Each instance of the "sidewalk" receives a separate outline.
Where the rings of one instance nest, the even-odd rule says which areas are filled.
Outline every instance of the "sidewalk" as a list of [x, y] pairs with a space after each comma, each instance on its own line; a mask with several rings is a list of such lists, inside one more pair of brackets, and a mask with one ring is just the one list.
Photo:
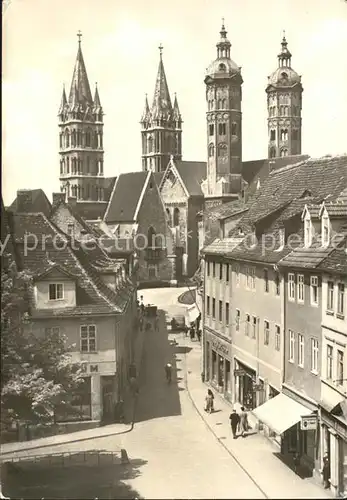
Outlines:
[[[232, 439], [229, 418], [233, 406], [215, 391], [215, 412], [211, 414], [206, 413], [204, 409], [207, 387], [201, 380], [201, 360], [202, 350], [199, 342], [191, 342], [188, 338], [184, 338], [183, 343], [192, 349], [186, 356], [186, 380], [188, 392], [193, 403], [203, 419], [219, 441], [248, 473], [269, 498], [333, 498], [331, 494], [315, 483], [312, 478], [302, 479], [298, 476], [273, 453], [280, 452], [271, 441], [258, 432], [244, 438]], [[239, 405], [235, 405], [235, 409], [239, 409]]]
[[[46, 448], [51, 448], [50, 452], [54, 453], [54, 447], [60, 445], [102, 438], [106, 436], [112, 436], [132, 431], [136, 408], [136, 398], [133, 398], [129, 390], [125, 403], [125, 415], [130, 424], [125, 424], [117, 423], [75, 432], [46, 437], [28, 441], [9, 443], [4, 444], [0, 446], [0, 462], [12, 457], [25, 456], [29, 456], [31, 451]], [[139, 331], [136, 337], [135, 344], [135, 352], [134, 361], [136, 365], [138, 374], [140, 370], [145, 333]]]

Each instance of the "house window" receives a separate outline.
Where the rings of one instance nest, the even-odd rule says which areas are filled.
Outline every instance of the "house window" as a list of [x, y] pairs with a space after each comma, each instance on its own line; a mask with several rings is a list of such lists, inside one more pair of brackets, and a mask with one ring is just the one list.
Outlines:
[[319, 347], [318, 340], [314, 338], [311, 338], [311, 371], [316, 374], [318, 373], [318, 359]]
[[219, 301], [219, 321], [222, 322], [223, 316], [222, 318], [223, 310], [223, 303], [220, 299]]
[[250, 279], [251, 289], [255, 290], [256, 286], [255, 275], [255, 269], [254, 267], [250, 269]]
[[257, 317], [255, 316], [253, 316], [252, 321], [252, 338], [256, 338], [257, 319]]
[[212, 136], [214, 135], [214, 124], [210, 124], [209, 127], [209, 135]]
[[216, 274], [216, 269], [215, 262], [213, 262], [212, 265], [212, 277], [215, 278]]
[[275, 295], [278, 296], [280, 295], [280, 277], [278, 273], [276, 273], [275, 276]]
[[289, 300], [295, 300], [295, 276], [293, 273], [289, 273], [288, 276], [288, 296]]
[[309, 216], [306, 216], [304, 222], [304, 243], [305, 247], [310, 247], [312, 242], [312, 231], [311, 220]]
[[264, 290], [267, 294], [269, 291], [269, 280], [268, 269], [264, 269]]
[[304, 303], [304, 275], [300, 274], [297, 277], [297, 282], [298, 290], [297, 292], [298, 302]]
[[226, 264], [225, 269], [226, 282], [229, 282], [229, 264]]
[[343, 316], [345, 312], [344, 304], [345, 296], [345, 285], [342, 283], [338, 283], [338, 288], [337, 307], [337, 312], [338, 314]]
[[327, 345], [327, 362], [326, 377], [328, 380], [332, 380], [333, 376], [333, 348], [331, 345]]
[[275, 325], [275, 350], [280, 351], [281, 339], [281, 330], [279, 325]]
[[325, 214], [322, 218], [322, 242], [323, 246], [328, 246], [329, 244], [330, 229], [329, 226], [329, 217], [326, 215]]
[[316, 276], [311, 276], [310, 281], [310, 289], [311, 305], [318, 305], [318, 277]]
[[222, 280], [223, 278], [223, 265], [221, 262], [219, 265], [219, 279]]
[[304, 337], [302, 334], [298, 334], [298, 364], [300, 367], [304, 367]]
[[206, 313], [209, 317], [210, 313], [210, 297], [208, 296], [206, 296]]
[[328, 281], [327, 284], [327, 310], [329, 311], [333, 311], [334, 309], [334, 282], [330, 281]]
[[249, 336], [250, 324], [250, 315], [248, 314], [246, 314], [245, 331], [245, 335], [248, 336]]
[[80, 346], [81, 352], [96, 352], [96, 326], [94, 325], [82, 325], [80, 328]]
[[216, 303], [215, 298], [212, 298], [212, 318], [215, 319], [215, 311], [216, 313], [215, 309]]
[[236, 286], [239, 286], [240, 284], [240, 269], [239, 265], [236, 265], [235, 268], [235, 274], [236, 282]]
[[60, 327], [56, 326], [54, 327], [46, 327], [45, 330], [45, 335], [46, 337], [51, 336], [57, 338], [59, 338], [60, 334]]
[[266, 319], [264, 322], [264, 345], [269, 345], [270, 327], [270, 325], [268, 321]]
[[343, 385], [344, 379], [344, 352], [340, 350], [338, 350], [337, 353], [337, 379], [336, 381], [337, 385]]
[[289, 330], [289, 361], [293, 363], [294, 362], [295, 350], [295, 333], [291, 330]]
[[229, 304], [227, 301], [225, 304], [225, 321], [226, 325], [229, 325]]
[[236, 310], [235, 327], [236, 331], [239, 331], [240, 329], [240, 311], [241, 310], [237, 309]]
[[218, 127], [218, 131], [219, 135], [225, 135], [226, 133], [226, 124], [224, 123], [220, 123]]
[[49, 300], [59, 300], [63, 299], [63, 284], [57, 284], [53, 283], [55, 284], [49, 284]]

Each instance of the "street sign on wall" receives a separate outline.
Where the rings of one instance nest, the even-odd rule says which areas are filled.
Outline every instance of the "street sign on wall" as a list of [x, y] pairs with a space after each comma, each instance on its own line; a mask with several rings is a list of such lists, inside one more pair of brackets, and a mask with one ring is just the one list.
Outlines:
[[317, 428], [318, 422], [317, 415], [312, 415], [308, 416], [302, 416], [301, 419], [301, 427], [300, 425], [301, 430], [316, 430]]

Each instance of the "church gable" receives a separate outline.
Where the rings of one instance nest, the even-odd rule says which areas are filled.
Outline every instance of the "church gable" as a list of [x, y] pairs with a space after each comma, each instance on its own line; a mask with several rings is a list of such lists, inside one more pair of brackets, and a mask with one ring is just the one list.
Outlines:
[[164, 203], [173, 202], [186, 202], [188, 198], [188, 194], [185, 188], [179, 175], [174, 166], [170, 165], [162, 180], [160, 188], [161, 195], [163, 199]]

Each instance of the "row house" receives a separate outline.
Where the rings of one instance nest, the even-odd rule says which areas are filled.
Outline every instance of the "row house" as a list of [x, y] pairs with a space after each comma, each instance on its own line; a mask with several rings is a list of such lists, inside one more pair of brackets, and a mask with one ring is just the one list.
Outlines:
[[[131, 276], [127, 273], [124, 261], [110, 259], [96, 244], [87, 246], [78, 241], [74, 241], [42, 213], [13, 212], [7, 211], [12, 239], [20, 268], [28, 272], [32, 279], [30, 294], [30, 321], [28, 327], [37, 335], [45, 335], [49, 331], [57, 335], [66, 336], [73, 362], [81, 362], [85, 375], [85, 382], [75, 397], [75, 404], [82, 414], [80, 421], [98, 425], [101, 421], [108, 422], [113, 420], [116, 403], [125, 397], [125, 392], [129, 366], [133, 361], [134, 329], [137, 311], [136, 304], [136, 289]], [[73, 417], [69, 415], [59, 415], [58, 420], [71, 421]], [[16, 194], [20, 201], [21, 192]]]
[[[270, 172], [265, 184], [247, 204], [236, 225], [226, 234], [221, 226], [221, 237], [203, 248], [204, 270], [203, 346], [205, 379], [217, 388], [233, 403], [240, 403], [247, 407], [258, 422], [259, 429], [277, 442], [283, 455], [290, 455], [294, 451], [300, 453], [303, 466], [309, 467], [311, 471], [317, 470], [321, 464], [317, 432], [301, 429], [302, 416], [313, 427], [321, 408], [321, 366], [325, 358], [322, 349], [322, 274], [308, 264], [311, 254], [316, 253], [320, 257], [312, 260], [318, 264], [330, 255], [334, 244], [326, 245], [310, 240], [310, 247], [305, 247], [305, 238], [310, 237], [305, 222], [309, 208], [314, 205], [318, 211], [317, 223], [311, 213], [310, 235], [326, 232], [324, 210], [329, 204], [340, 203], [347, 184], [347, 156], [333, 158], [311, 159]], [[298, 265], [303, 246], [308, 258]], [[331, 227], [338, 227], [339, 223], [331, 218]]]
[[306, 205], [302, 215], [304, 234], [303, 243], [279, 263], [285, 277], [286, 289], [285, 311], [286, 323], [285, 367], [284, 371], [283, 392], [306, 407], [308, 411], [317, 416], [315, 425], [310, 430], [302, 430], [299, 425], [292, 427], [286, 446], [290, 449], [299, 449], [302, 463], [318, 475], [322, 467], [324, 453], [328, 453], [330, 460], [330, 483], [332, 491], [337, 495], [346, 491], [346, 464], [347, 460], [346, 445], [346, 405], [347, 385], [344, 377], [345, 369], [346, 335], [347, 331], [345, 290], [347, 285], [345, 275], [347, 259], [346, 249], [347, 233], [347, 203], [346, 190], [333, 201], [330, 200], [319, 205]]

